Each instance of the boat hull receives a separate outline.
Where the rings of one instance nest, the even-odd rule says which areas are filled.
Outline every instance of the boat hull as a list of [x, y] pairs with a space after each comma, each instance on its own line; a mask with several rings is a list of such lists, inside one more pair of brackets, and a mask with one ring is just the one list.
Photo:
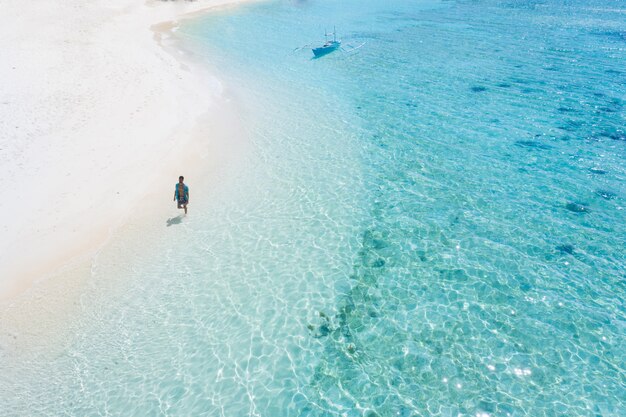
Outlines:
[[341, 43], [337, 42], [331, 42], [330, 44], [322, 46], [323, 47], [313, 48], [312, 51], [315, 57], [320, 57], [330, 53], [338, 49]]

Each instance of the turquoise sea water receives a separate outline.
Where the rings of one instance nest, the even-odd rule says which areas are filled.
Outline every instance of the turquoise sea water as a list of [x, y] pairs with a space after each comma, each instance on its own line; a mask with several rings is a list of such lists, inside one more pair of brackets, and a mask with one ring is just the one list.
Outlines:
[[[242, 164], [209, 189], [192, 188], [194, 202], [186, 219], [147, 230], [131, 230], [99, 254], [69, 338], [53, 355], [20, 356], [1, 349], [0, 415], [350, 416], [626, 416], [626, 106], [626, 7], [619, 1], [310, 1], [274, 1], [228, 10], [186, 22], [177, 34], [184, 46], [216, 73], [239, 106], [248, 142]], [[314, 60], [310, 49], [335, 25], [345, 49]]]

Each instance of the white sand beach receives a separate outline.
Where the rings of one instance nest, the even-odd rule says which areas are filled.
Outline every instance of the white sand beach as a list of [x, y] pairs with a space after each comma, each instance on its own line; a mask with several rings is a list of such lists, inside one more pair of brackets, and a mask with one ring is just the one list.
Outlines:
[[[0, 49], [0, 189], [4, 192], [0, 204], [0, 301], [7, 301], [31, 287], [36, 282], [71, 262], [87, 259], [105, 243], [113, 230], [133, 216], [140, 216], [148, 195], [156, 195], [165, 205], [172, 204], [173, 184], [185, 166], [185, 154], [199, 134], [195, 127], [207, 112], [220, 112], [215, 104], [221, 93], [220, 81], [178, 57], [184, 52], [163, 46], [167, 33], [183, 15], [204, 9], [238, 3], [232, 0], [152, 1], [113, 0], [88, 2], [64, 1], [23, 2], [15, 0], [1, 0]], [[210, 140], [205, 128], [202, 140]]]

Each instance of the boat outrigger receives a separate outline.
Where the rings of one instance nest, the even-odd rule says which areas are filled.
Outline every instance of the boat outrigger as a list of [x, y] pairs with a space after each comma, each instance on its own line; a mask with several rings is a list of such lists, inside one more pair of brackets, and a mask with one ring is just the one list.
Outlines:
[[330, 34], [325, 32], [325, 42], [323, 46], [312, 49], [313, 55], [317, 58], [325, 55], [338, 49], [342, 42], [336, 39], [336, 33], [335, 28], [332, 33], [333, 38], [330, 41], [328, 38]]

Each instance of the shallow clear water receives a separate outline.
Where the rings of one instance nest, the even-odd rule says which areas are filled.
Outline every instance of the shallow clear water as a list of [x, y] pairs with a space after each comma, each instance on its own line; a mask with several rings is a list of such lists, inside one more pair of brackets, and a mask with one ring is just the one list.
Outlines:
[[[126, 231], [98, 256], [71, 339], [51, 357], [43, 355], [4, 365], [12, 376], [0, 388], [7, 415], [61, 415], [464, 416], [618, 416], [626, 414], [625, 332], [626, 264], [626, 132], [624, 107], [626, 103], [626, 9], [617, 1], [516, 1], [430, 2], [349, 0], [273, 2], [226, 11], [187, 22], [178, 33], [184, 45], [216, 72], [243, 109], [241, 117], [251, 144], [240, 165], [217, 187], [194, 190], [193, 214], [178, 224]], [[314, 60], [310, 50], [334, 24], [345, 49]]]

